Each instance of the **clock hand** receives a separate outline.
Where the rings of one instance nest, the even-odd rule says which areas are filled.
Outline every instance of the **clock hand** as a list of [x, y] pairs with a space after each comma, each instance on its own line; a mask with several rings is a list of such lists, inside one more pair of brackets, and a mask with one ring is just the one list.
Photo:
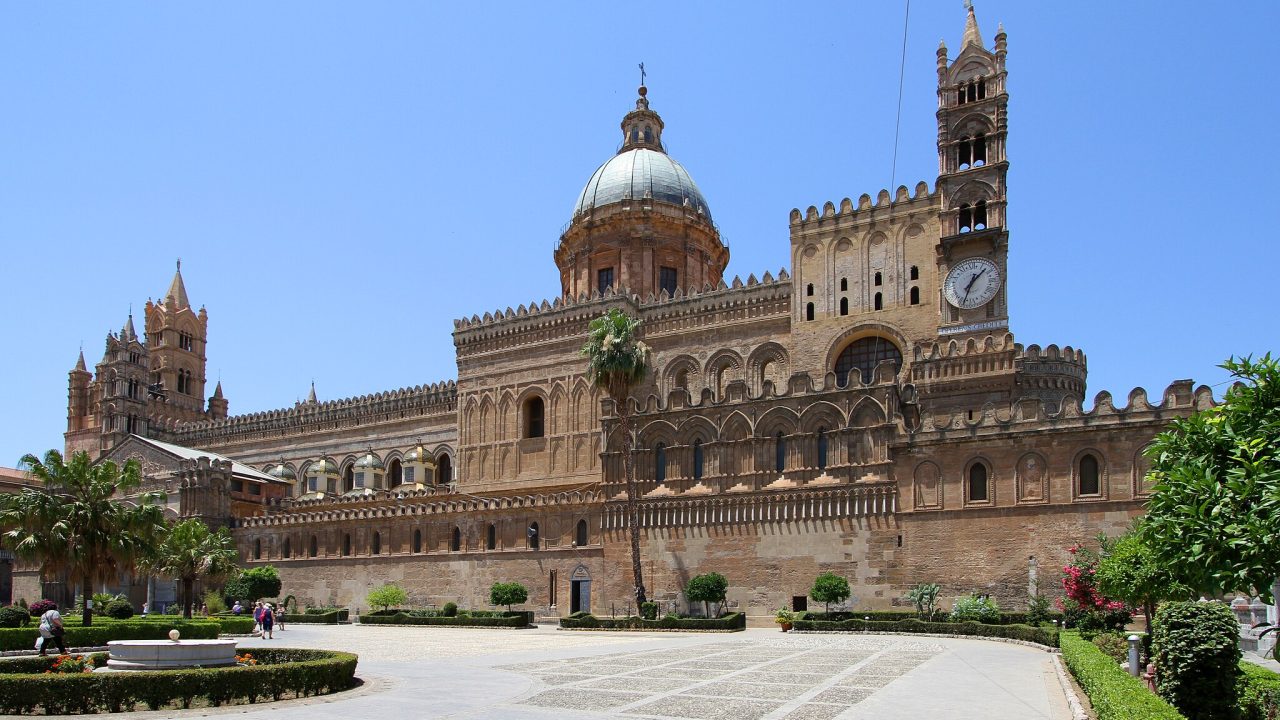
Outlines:
[[983, 268], [982, 270], [974, 274], [966, 286], [966, 294], [971, 289], [973, 285], [980, 276], [985, 273], [987, 268]]

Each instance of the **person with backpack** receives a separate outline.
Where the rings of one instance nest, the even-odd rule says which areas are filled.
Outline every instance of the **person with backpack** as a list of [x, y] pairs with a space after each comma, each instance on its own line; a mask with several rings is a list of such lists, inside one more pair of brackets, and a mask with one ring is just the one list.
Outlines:
[[275, 622], [275, 617], [272, 605], [268, 603], [263, 603], [261, 610], [260, 621], [262, 637], [265, 639], [273, 639], [273, 629]]
[[65, 632], [61, 615], [56, 608], [51, 608], [41, 615], [39, 627], [40, 640], [38, 644], [39, 655], [45, 656], [51, 639], [56, 644], [63, 655], [68, 653], [64, 640]]

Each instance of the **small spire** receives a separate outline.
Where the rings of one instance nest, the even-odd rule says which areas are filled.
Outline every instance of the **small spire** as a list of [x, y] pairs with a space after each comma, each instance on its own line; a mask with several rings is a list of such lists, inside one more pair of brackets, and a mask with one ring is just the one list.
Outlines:
[[133, 341], [137, 339], [137, 336], [133, 321], [132, 313], [130, 304], [129, 313], [126, 322], [121, 331], [121, 340], [125, 342]]
[[220, 380], [219, 380], [216, 385], [214, 394], [212, 399], [224, 399], [223, 392]]
[[975, 13], [974, 7], [971, 0], [965, 0], [965, 6], [968, 12], [966, 22], [962, 43], [962, 48], [972, 44], [981, 48], [985, 48], [979, 29]]
[[174, 301], [178, 309], [190, 308], [190, 304], [180, 270], [181, 260], [177, 260], [177, 268], [169, 289], [165, 296], [166, 303], [171, 299]]
[[79, 353], [78, 359], [75, 366], [74, 370], [80, 372], [87, 372], [87, 368], [85, 360], [83, 353], [83, 346], [81, 346]]
[[311, 383], [310, 390], [306, 402], [309, 404], [317, 404], [317, 399], [314, 380]]

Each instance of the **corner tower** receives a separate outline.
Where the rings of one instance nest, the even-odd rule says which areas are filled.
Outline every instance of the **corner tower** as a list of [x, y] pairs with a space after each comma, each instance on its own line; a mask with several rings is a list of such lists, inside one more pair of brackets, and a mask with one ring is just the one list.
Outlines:
[[648, 107], [647, 88], [641, 85], [635, 108], [622, 120], [623, 142], [617, 153], [594, 172], [579, 197], [574, 213], [555, 250], [555, 260], [561, 275], [563, 296], [602, 293], [617, 285], [643, 297], [720, 283], [730, 254], [712, 220], [707, 202], [685, 168], [667, 154], [661, 138], [665, 126], [659, 115]]
[[954, 61], [948, 61], [946, 44], [940, 44], [937, 53], [938, 93], [938, 135], [939, 175], [937, 187], [942, 199], [939, 214], [941, 237], [937, 251], [942, 293], [941, 334], [983, 333], [1008, 327], [1006, 282], [1008, 233], [1006, 224], [1008, 163], [1006, 155], [1007, 125], [1006, 36], [1001, 26], [995, 37], [994, 51], [986, 49], [970, 2], [961, 48]]

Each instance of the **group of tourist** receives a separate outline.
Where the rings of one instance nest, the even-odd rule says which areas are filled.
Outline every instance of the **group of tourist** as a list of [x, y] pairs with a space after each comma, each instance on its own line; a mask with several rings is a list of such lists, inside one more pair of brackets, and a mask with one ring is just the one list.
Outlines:
[[[253, 611], [253, 616], [255, 620], [254, 635], [273, 640], [273, 631], [278, 624], [280, 630], [285, 630], [283, 613], [277, 614], [273, 605], [262, 601], [256, 601]], [[237, 599], [231, 611], [237, 615], [244, 614], [245, 606]]]

